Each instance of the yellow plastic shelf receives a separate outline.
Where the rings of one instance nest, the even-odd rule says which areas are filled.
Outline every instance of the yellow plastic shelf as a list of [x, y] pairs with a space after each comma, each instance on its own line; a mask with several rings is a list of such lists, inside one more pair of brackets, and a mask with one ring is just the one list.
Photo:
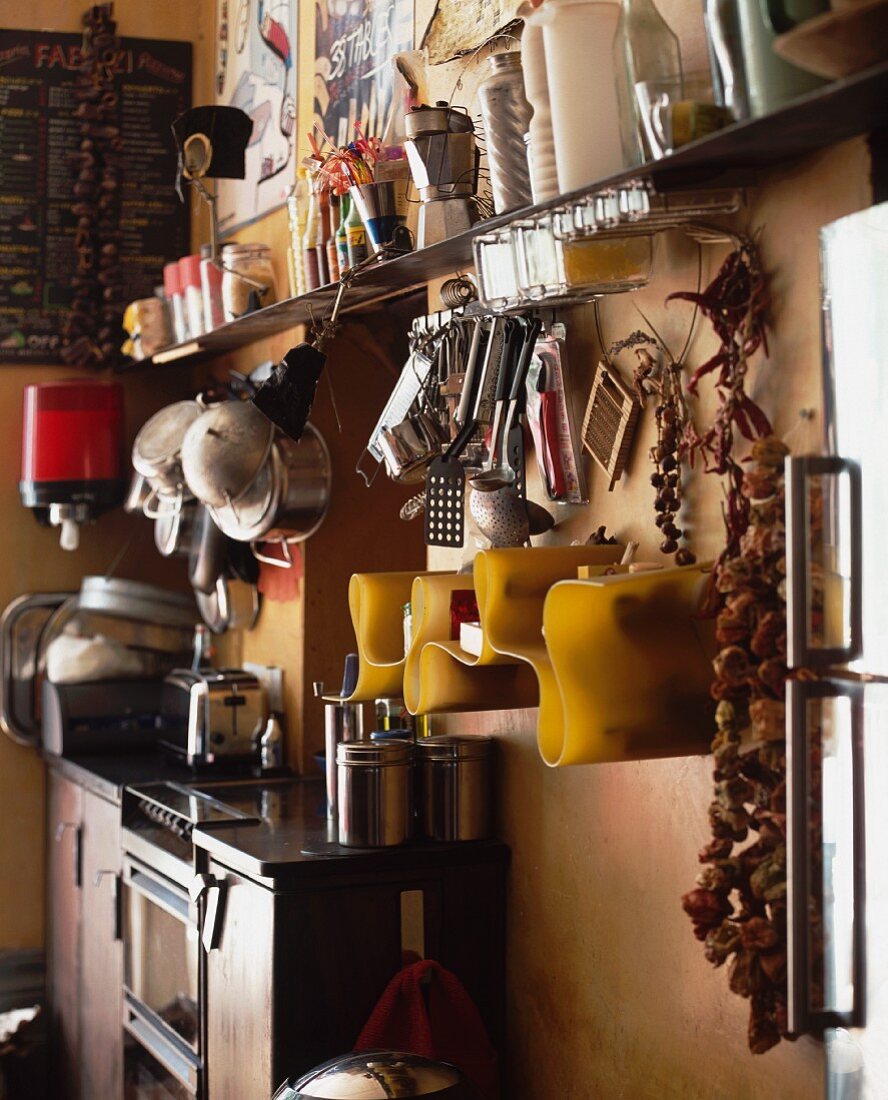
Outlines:
[[411, 590], [417, 574], [413, 572], [353, 574], [349, 584], [349, 604], [359, 657], [359, 675], [355, 690], [350, 698], [354, 701], [371, 701], [378, 698], [398, 698], [402, 697], [405, 659], [403, 607], [411, 598]]
[[[603, 569], [620, 560], [623, 546], [583, 547], [498, 549], [481, 552], [475, 556], [473, 574], [422, 578], [413, 588], [414, 639], [405, 667], [405, 701], [410, 711], [507, 709], [537, 706], [540, 695], [532, 674], [539, 674], [525, 651], [542, 647], [543, 606], [548, 590], [555, 582], [575, 575], [580, 564]], [[458, 641], [450, 639], [450, 601], [453, 590], [473, 587], [478, 601], [482, 638], [481, 650], [477, 656], [463, 650]]]
[[450, 604], [452, 591], [476, 587], [471, 574], [438, 574], [417, 577], [412, 588], [413, 639], [405, 661], [403, 695], [408, 710], [414, 714], [520, 708], [536, 706], [537, 692], [532, 671], [513, 658], [488, 651], [479, 659], [462, 652], [457, 641], [450, 641]]
[[696, 617], [708, 579], [708, 565], [556, 583], [545, 600], [543, 624], [548, 659], [536, 662], [541, 694], [538, 742], [542, 758], [551, 766], [619, 761], [694, 754], [707, 751], [712, 735], [713, 705], [708, 691], [713, 677], [711, 661], [716, 652], [713, 622]]

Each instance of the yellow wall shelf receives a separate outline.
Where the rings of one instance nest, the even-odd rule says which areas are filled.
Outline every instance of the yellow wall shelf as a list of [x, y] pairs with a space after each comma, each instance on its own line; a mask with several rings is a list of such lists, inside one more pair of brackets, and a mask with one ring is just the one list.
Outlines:
[[403, 572], [353, 574], [349, 584], [349, 606], [359, 654], [359, 674], [356, 687], [350, 699], [354, 701], [371, 701], [378, 698], [400, 698], [403, 694], [405, 651], [403, 605], [411, 600], [411, 592], [417, 573]]
[[535, 664], [540, 679], [541, 701], [538, 741], [543, 759], [552, 766], [679, 756], [706, 752], [712, 736], [711, 661], [716, 652], [713, 622], [696, 617], [709, 578], [707, 565], [656, 571], [560, 582], [553, 586], [545, 601], [543, 624], [549, 663], [541, 656]]

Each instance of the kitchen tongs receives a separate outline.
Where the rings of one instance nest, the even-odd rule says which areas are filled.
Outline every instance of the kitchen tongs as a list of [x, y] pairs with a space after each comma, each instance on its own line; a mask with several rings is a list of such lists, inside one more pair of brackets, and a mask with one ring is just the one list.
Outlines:
[[464, 510], [465, 474], [460, 458], [475, 432], [481, 399], [486, 387], [494, 351], [498, 343], [495, 338], [501, 318], [493, 318], [485, 349], [483, 366], [478, 370], [480, 341], [473, 338], [464, 381], [464, 395], [468, 393], [468, 400], [460, 403], [460, 412], [465, 415], [460, 431], [443, 454], [432, 462], [427, 473], [424, 530], [426, 545], [461, 548], [464, 537]]

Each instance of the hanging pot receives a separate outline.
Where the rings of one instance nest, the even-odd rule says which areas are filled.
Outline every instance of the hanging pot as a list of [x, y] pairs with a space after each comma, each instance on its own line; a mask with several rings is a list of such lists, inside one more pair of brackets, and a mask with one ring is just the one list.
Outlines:
[[212, 633], [221, 634], [229, 630], [250, 630], [255, 625], [259, 610], [259, 599], [256, 587], [237, 580], [219, 576], [212, 590], [207, 593], [196, 591], [195, 596], [202, 620]]
[[189, 427], [182, 442], [182, 470], [188, 487], [195, 497], [208, 506], [222, 507], [236, 500], [252, 485], [268, 457], [274, 437], [274, 425], [249, 401], [229, 400], [210, 406]]
[[154, 522], [154, 537], [157, 550], [163, 557], [180, 556], [189, 553], [198, 505], [193, 502], [189, 502], [173, 508], [159, 510]]
[[191, 425], [203, 412], [202, 406], [196, 401], [186, 400], [164, 407], [147, 421], [139, 431], [133, 443], [132, 460], [135, 470], [145, 477], [152, 490], [150, 497], [142, 502], [146, 515], [156, 519], [157, 497], [185, 497], [184, 480], [181, 463], [181, 449], [186, 432]]
[[274, 542], [281, 543], [286, 560], [274, 563], [286, 566], [292, 565], [286, 545], [304, 541], [316, 531], [325, 517], [329, 505], [331, 482], [330, 455], [322, 436], [311, 424], [307, 424], [301, 440], [296, 442], [282, 435], [275, 440], [267, 460], [251, 486], [235, 501], [211, 510], [214, 519], [222, 531], [236, 541], [249, 542], [257, 554], [256, 544]]

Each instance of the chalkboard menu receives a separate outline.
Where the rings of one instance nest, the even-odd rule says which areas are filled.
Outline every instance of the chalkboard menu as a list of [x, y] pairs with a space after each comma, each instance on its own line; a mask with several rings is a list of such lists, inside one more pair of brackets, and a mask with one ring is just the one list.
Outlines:
[[[61, 326], [71, 299], [71, 279], [76, 267], [72, 156], [81, 142], [73, 91], [83, 39], [78, 34], [0, 30], [0, 362], [59, 362]], [[149, 296], [162, 279], [162, 265], [189, 252], [188, 210], [175, 193], [177, 155], [170, 127], [173, 119], [191, 104], [191, 43], [122, 38], [122, 49], [113, 60], [118, 91], [117, 118], [125, 154], [121, 208], [122, 301]]]

